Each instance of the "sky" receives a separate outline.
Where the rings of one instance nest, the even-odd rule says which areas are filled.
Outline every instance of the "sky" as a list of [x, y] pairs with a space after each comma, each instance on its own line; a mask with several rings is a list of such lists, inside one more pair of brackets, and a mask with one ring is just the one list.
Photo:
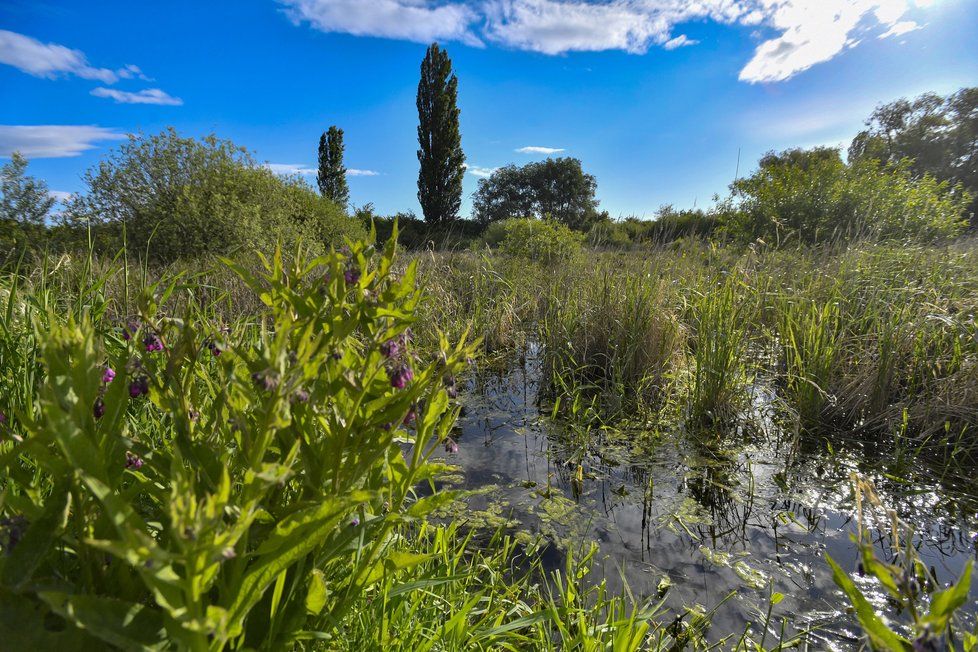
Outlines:
[[614, 217], [652, 217], [661, 205], [708, 208], [714, 195], [724, 196], [735, 175], [749, 174], [765, 151], [821, 145], [845, 147], [877, 105], [929, 91], [944, 95], [978, 83], [978, 0], [267, 0], [151, 2], [4, 0], [0, 4], [0, 163], [18, 150], [30, 160], [28, 173], [45, 180], [57, 198], [86, 189], [81, 175], [133, 133], [155, 134], [172, 125], [182, 136], [216, 135], [245, 147], [277, 173], [298, 173], [314, 184], [319, 135], [333, 124], [343, 129], [351, 202], [356, 208], [371, 203], [379, 214], [421, 210], [417, 200], [417, 88], [420, 66], [428, 45], [436, 40], [449, 53], [457, 76], [462, 144], [468, 167], [463, 188], [462, 216], [468, 216], [477, 183], [498, 167], [560, 156], [579, 158], [585, 171], [597, 177], [599, 205]]

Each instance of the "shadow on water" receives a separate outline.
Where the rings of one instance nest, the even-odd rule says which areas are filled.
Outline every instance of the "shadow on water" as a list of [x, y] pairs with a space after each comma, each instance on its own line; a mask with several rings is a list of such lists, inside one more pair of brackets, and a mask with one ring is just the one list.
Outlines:
[[[612, 589], [621, 589], [623, 577], [635, 596], [655, 596], [664, 579], [669, 583], [668, 604], [676, 610], [699, 604], [708, 610], [735, 593], [715, 614], [711, 630], [716, 636], [743, 631], [748, 624], [762, 622], [772, 589], [787, 596], [774, 610], [796, 628], [817, 627], [812, 644], [819, 649], [856, 649], [859, 629], [845, 611], [846, 604], [823, 557], [826, 552], [845, 569], [856, 569], [857, 551], [849, 536], [855, 527], [855, 506], [849, 476], [855, 470], [874, 480], [882, 502], [912, 526], [921, 559], [943, 583], [958, 579], [968, 559], [976, 558], [978, 491], [975, 478], [938, 478], [923, 471], [910, 473], [903, 459], [898, 470], [882, 446], [856, 440], [788, 437], [768, 419], [759, 419], [766, 427], [717, 433], [624, 433], [598, 430], [591, 433], [585, 446], [563, 426], [542, 415], [536, 398], [540, 387], [540, 360], [532, 353], [506, 370], [483, 370], [471, 377], [461, 397], [465, 409], [454, 433], [460, 451], [447, 456], [460, 469], [446, 483], [477, 492], [453, 507], [452, 516], [476, 527], [504, 528], [527, 541], [540, 536], [549, 542], [544, 562], [552, 568], [562, 568], [567, 551], [587, 550], [593, 541], [599, 544], [605, 577]], [[898, 616], [879, 587], [853, 573], [856, 582], [878, 608]], [[890, 533], [881, 529], [874, 535], [879, 553], [891, 550]], [[973, 584], [967, 609], [973, 622], [978, 591]]]

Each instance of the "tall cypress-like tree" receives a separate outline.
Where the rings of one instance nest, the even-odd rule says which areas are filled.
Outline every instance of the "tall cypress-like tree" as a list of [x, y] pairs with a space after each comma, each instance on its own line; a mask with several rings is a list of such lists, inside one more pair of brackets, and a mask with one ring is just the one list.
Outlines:
[[318, 171], [317, 180], [321, 194], [345, 209], [349, 199], [349, 191], [346, 179], [346, 169], [343, 165], [343, 155], [344, 151], [343, 138], [344, 131], [334, 125], [321, 135], [318, 153]]
[[456, 219], [460, 208], [465, 157], [460, 144], [459, 113], [457, 106], [457, 79], [452, 70], [452, 64], [447, 53], [434, 42], [428, 49], [421, 66], [421, 73], [417, 96], [417, 106], [419, 114], [418, 138], [420, 147], [417, 154], [420, 165], [418, 184], [418, 198], [426, 221], [433, 224], [445, 223]]

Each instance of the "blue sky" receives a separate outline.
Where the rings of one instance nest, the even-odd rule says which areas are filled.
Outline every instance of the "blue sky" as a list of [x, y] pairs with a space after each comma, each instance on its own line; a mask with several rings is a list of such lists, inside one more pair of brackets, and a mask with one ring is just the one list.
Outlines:
[[358, 206], [371, 202], [382, 215], [411, 209], [418, 214], [415, 99], [420, 63], [428, 43], [438, 40], [451, 56], [459, 81], [462, 141], [468, 164], [462, 211], [467, 216], [478, 179], [500, 165], [526, 163], [549, 156], [575, 156], [598, 181], [598, 200], [614, 216], [652, 216], [660, 204], [707, 206], [715, 192], [724, 195], [740, 161], [740, 173], [749, 172], [763, 152], [797, 146], [846, 145], [877, 104], [930, 91], [944, 94], [978, 83], [978, 47], [973, 36], [978, 20], [978, 0], [271, 0], [146, 2], [7, 0], [0, 5], [0, 160], [18, 149], [32, 161], [29, 170], [59, 195], [84, 190], [80, 175], [130, 132], [156, 133], [170, 125], [188, 137], [214, 133], [246, 147], [278, 171], [314, 169], [319, 135], [333, 123], [344, 129], [352, 202]]

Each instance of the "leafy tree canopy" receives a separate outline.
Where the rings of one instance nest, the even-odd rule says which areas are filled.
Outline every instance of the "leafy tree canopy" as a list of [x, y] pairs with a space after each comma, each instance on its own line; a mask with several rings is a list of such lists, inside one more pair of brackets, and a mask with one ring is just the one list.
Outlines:
[[474, 212], [477, 220], [484, 224], [512, 217], [523, 217], [550, 218], [577, 230], [587, 230], [595, 222], [604, 217], [597, 212], [598, 202], [595, 198], [597, 183], [595, 177], [583, 172], [580, 159], [563, 157], [528, 164], [520, 167], [509, 165], [496, 170], [488, 178], [480, 180], [473, 201]]
[[5, 263], [19, 257], [26, 247], [37, 244], [37, 239], [44, 230], [46, 219], [55, 202], [54, 198], [50, 196], [46, 183], [26, 174], [27, 160], [17, 152], [14, 152], [9, 163], [0, 166], [0, 263]]
[[874, 160], [895, 164], [904, 159], [910, 159], [909, 169], [916, 178], [929, 174], [942, 181], [948, 181], [952, 187], [960, 183], [961, 189], [955, 192], [967, 192], [972, 196], [969, 212], [978, 212], [978, 138], [978, 87], [962, 89], [951, 95], [944, 97], [932, 93], [924, 94], [912, 100], [901, 99], [878, 107], [866, 122], [866, 128], [855, 137], [849, 149], [849, 161]]
[[318, 169], [317, 180], [321, 195], [329, 199], [345, 209], [349, 201], [349, 190], [346, 178], [347, 171], [343, 164], [344, 147], [343, 140], [344, 132], [334, 125], [321, 135], [318, 153]]
[[458, 216], [461, 200], [465, 157], [461, 147], [461, 138], [459, 128], [459, 110], [457, 106], [457, 78], [452, 71], [452, 63], [446, 51], [440, 49], [437, 43], [433, 43], [428, 49], [422, 64], [417, 94], [417, 107], [419, 116], [417, 157], [420, 165], [418, 183], [418, 198], [425, 220], [430, 223], [437, 224], [454, 221]]

